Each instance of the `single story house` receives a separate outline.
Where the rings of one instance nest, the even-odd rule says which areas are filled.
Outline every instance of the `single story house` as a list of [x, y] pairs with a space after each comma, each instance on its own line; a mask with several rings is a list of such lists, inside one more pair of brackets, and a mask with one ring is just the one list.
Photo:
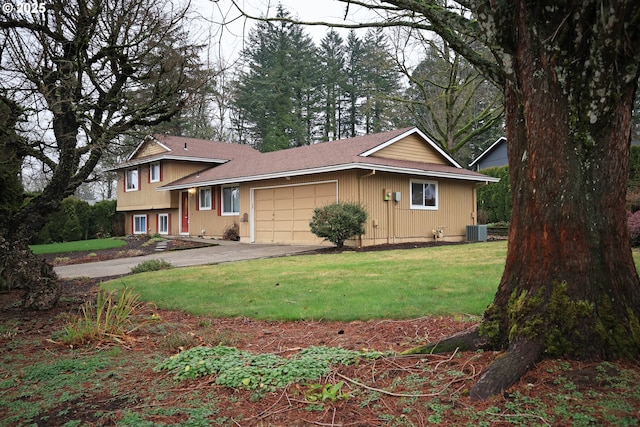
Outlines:
[[336, 202], [360, 203], [368, 213], [365, 234], [345, 243], [357, 246], [443, 239], [449, 241], [465, 241], [466, 225], [476, 225], [476, 187], [498, 179], [464, 169], [416, 127], [271, 152], [261, 153], [245, 145], [157, 135], [147, 137], [117, 170], [118, 180], [117, 210], [125, 213], [126, 229], [133, 233], [196, 236], [220, 239], [229, 227], [238, 224], [241, 243], [319, 244], [323, 241], [310, 232], [309, 224], [314, 208]]
[[507, 140], [504, 136], [497, 140], [479, 156], [469, 165], [470, 169], [478, 171], [494, 167], [508, 166], [507, 147]]

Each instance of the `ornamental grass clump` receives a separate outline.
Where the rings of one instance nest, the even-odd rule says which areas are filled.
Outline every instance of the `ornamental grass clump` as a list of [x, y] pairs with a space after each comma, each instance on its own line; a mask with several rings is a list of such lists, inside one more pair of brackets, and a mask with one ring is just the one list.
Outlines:
[[146, 311], [150, 311], [151, 307], [147, 304], [139, 301], [139, 295], [135, 294], [130, 289], [123, 288], [117, 296], [114, 292], [99, 291], [95, 302], [89, 301], [81, 306], [80, 314], [66, 325], [60, 338], [67, 345], [77, 345], [92, 342], [106, 341], [125, 342], [128, 335], [146, 323], [157, 319], [157, 315], [150, 313], [146, 321], [136, 322], [134, 318], [135, 313], [145, 314]]

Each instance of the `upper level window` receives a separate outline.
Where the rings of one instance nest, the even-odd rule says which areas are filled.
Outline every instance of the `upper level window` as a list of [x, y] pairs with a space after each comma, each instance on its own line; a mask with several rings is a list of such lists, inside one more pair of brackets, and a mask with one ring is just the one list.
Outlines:
[[199, 191], [199, 210], [210, 210], [212, 207], [212, 191], [210, 187], [206, 188], [201, 188]]
[[126, 170], [125, 175], [125, 191], [139, 191], [139, 185], [138, 168], [132, 168]]
[[222, 215], [239, 215], [239, 186], [233, 186], [231, 187], [223, 187], [222, 192]]
[[150, 164], [149, 177], [149, 181], [153, 183], [154, 182], [160, 182], [161, 180], [161, 171], [160, 162], [155, 162]]
[[438, 186], [437, 182], [431, 181], [411, 181], [411, 209], [417, 209], [438, 210]]

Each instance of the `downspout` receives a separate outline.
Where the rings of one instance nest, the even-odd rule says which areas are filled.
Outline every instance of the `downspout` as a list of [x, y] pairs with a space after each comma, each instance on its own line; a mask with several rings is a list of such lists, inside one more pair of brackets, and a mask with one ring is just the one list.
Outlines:
[[[375, 175], [377, 170], [373, 169], [368, 173], [364, 175], [359, 178], [358, 193], [358, 201], [361, 206], [362, 206], [363, 194], [363, 185], [362, 180], [363, 180], [370, 177]], [[363, 244], [362, 239], [362, 235], [358, 236], [359, 243], [359, 247], [362, 247]], [[375, 240], [375, 228], [374, 230], [374, 242]]]

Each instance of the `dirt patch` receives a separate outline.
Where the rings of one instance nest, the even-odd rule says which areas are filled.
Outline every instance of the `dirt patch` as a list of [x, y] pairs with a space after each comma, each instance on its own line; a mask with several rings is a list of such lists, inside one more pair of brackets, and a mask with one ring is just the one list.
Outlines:
[[[73, 349], [55, 339], [70, 317], [77, 314], [82, 304], [96, 297], [98, 280], [75, 279], [63, 281], [63, 297], [57, 308], [46, 312], [25, 312], [19, 309], [19, 292], [0, 293], [0, 357], [4, 361], [0, 371], [0, 419], [0, 425], [207, 425], [240, 426], [422, 426], [434, 424], [445, 426], [505, 425], [634, 425], [640, 416], [639, 367], [636, 362], [586, 363], [564, 360], [545, 360], [529, 372], [512, 389], [488, 402], [472, 402], [468, 396], [469, 388], [498, 354], [491, 352], [454, 352], [449, 354], [403, 357], [387, 357], [350, 366], [337, 366], [317, 383], [335, 385], [343, 382], [341, 398], [310, 401], [308, 395], [311, 384], [293, 384], [282, 390], [265, 392], [218, 386], [214, 376], [185, 381], [173, 380], [173, 373], [153, 371], [153, 367], [161, 360], [193, 346], [226, 345], [257, 354], [270, 353], [285, 357], [311, 346], [326, 346], [357, 350], [367, 349], [394, 353], [428, 341], [432, 342], [475, 325], [467, 318], [433, 317], [399, 321], [383, 320], [344, 322], [310, 321], [270, 322], [241, 318], [222, 318], [193, 316], [182, 312], [155, 310], [159, 320], [135, 331], [125, 343], [101, 342]], [[96, 358], [107, 358], [109, 364], [89, 372], [61, 371], [51, 378], [30, 379], [28, 374], [33, 367], [54, 365], [59, 360], [71, 360], [82, 366]], [[68, 375], [73, 377], [75, 383], [48, 390], [56, 383], [64, 384]], [[141, 240], [127, 246], [141, 250]], [[20, 409], [38, 407], [39, 411]]]

